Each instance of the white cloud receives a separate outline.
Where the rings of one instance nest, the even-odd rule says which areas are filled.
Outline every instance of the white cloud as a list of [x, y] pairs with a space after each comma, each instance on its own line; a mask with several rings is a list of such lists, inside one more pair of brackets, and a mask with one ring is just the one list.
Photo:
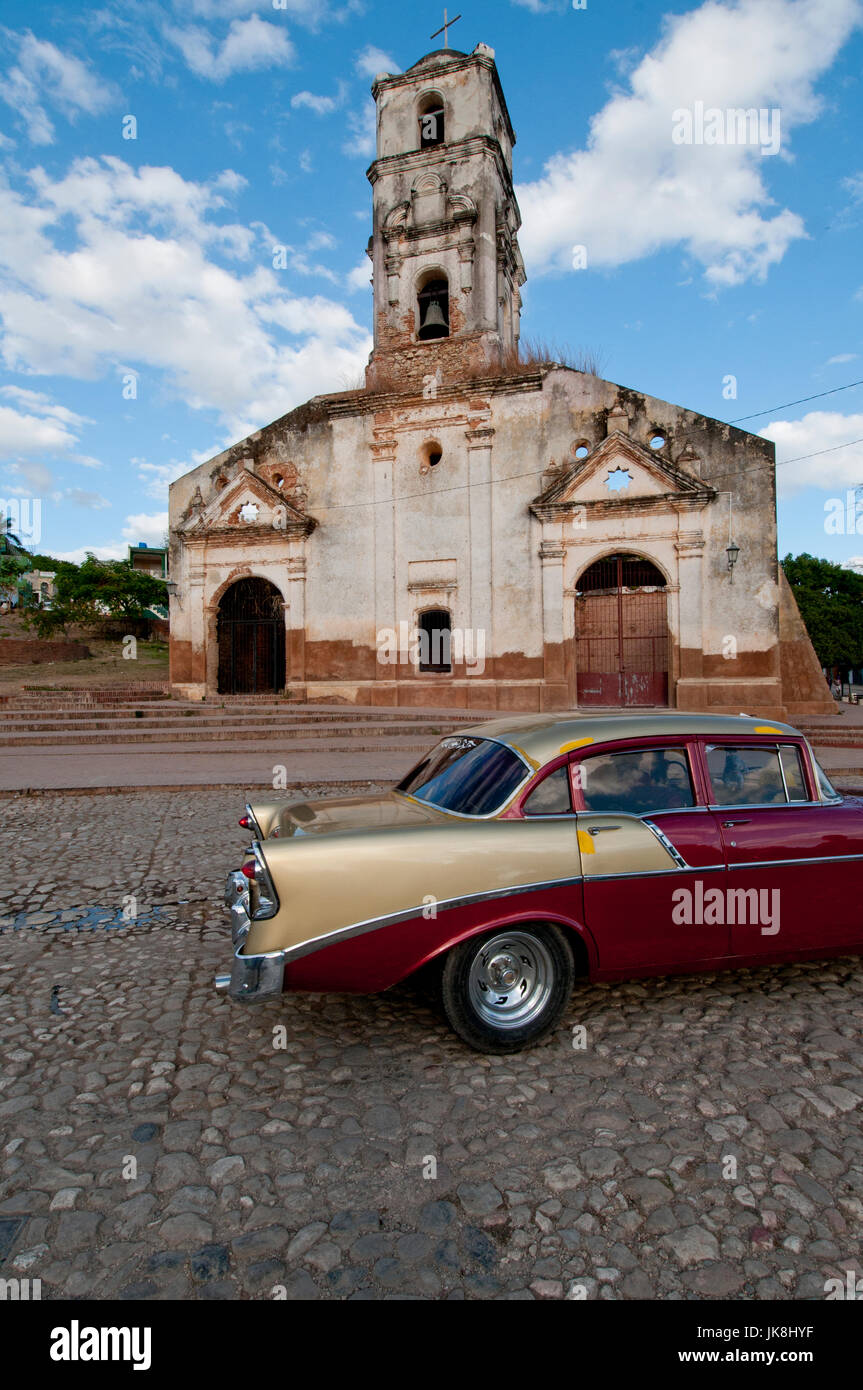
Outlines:
[[47, 553], [57, 560], [65, 560], [80, 565], [90, 553], [102, 560], [127, 560], [129, 546], [143, 542], [151, 546], [161, 547], [168, 528], [168, 511], [155, 513], [141, 513], [127, 515], [121, 531], [122, 540], [113, 539], [100, 543], [85, 545], [66, 551], [51, 549]]
[[342, 106], [348, 93], [347, 83], [339, 82], [336, 96], [318, 95], [306, 90], [296, 93], [291, 99], [291, 106], [295, 109], [306, 108], [321, 116], [331, 114]]
[[863, 173], [858, 173], [843, 179], [843, 185], [850, 193], [854, 202], [863, 202]]
[[365, 290], [369, 289], [372, 273], [372, 266], [368, 257], [364, 255], [359, 264], [349, 272], [346, 278], [347, 287], [352, 291]]
[[854, 353], [843, 353], [830, 357], [827, 362], [827, 365], [845, 364], [858, 359], [859, 354]]
[[562, 12], [568, 8], [567, 0], [511, 0], [516, 6], [529, 9], [532, 13], [541, 14], [545, 13]]
[[[273, 10], [312, 30], [320, 28], [326, 22], [343, 21], [353, 14], [361, 14], [363, 10], [362, 0], [347, 0], [346, 4], [334, 7], [329, 0], [278, 0], [278, 6], [272, 4]], [[205, 19], [225, 19], [249, 13], [261, 9], [261, 0], [175, 0], [175, 7], [185, 14], [189, 11]]]
[[[863, 477], [863, 443], [857, 443], [845, 448], [836, 447], [855, 440], [863, 440], [863, 413], [845, 415], [838, 412], [812, 411], [798, 421], [774, 421], [760, 431], [760, 436], [775, 441], [777, 460], [777, 492], [787, 497], [806, 487], [840, 490], [856, 486]], [[813, 454], [821, 456], [803, 458], [800, 463], [783, 462]]]
[[65, 489], [65, 497], [76, 505], [91, 510], [102, 510], [110, 507], [111, 503], [98, 492], [73, 487]]
[[379, 72], [386, 72], [392, 74], [400, 73], [401, 69], [390, 56], [390, 55], [374, 45], [367, 45], [358, 56], [355, 64], [357, 72], [370, 78], [374, 78]]
[[707, 283], [713, 289], [763, 276], [805, 232], [801, 218], [790, 209], [775, 209], [765, 181], [772, 167], [756, 145], [675, 145], [671, 139], [674, 111], [696, 107], [781, 109], [782, 156], [788, 157], [788, 139], [796, 125], [814, 120], [821, 106], [814, 88], [862, 16], [859, 0], [708, 0], [697, 9], [665, 20], [663, 37], [592, 120], [586, 149], [553, 155], [540, 179], [517, 189], [524, 216], [522, 244], [529, 270], [571, 270], [574, 245], [586, 246], [588, 268], [617, 266], [677, 245], [703, 266]]
[[63, 52], [50, 42], [36, 38], [31, 32], [17, 33], [6, 31], [4, 37], [15, 52], [15, 60], [0, 82], [0, 97], [15, 111], [29, 138], [35, 144], [52, 144], [54, 139], [54, 126], [46, 107], [58, 109], [73, 122], [80, 113], [96, 115], [106, 108], [115, 95], [113, 87], [100, 79], [91, 66], [72, 55]]
[[50, 492], [54, 486], [54, 474], [43, 462], [33, 459], [20, 459], [15, 462], [6, 463], [4, 473], [14, 478], [17, 482], [8, 490], [17, 495], [34, 495], [43, 497]]
[[[81, 418], [57, 408], [59, 413], [24, 413], [10, 406], [0, 405], [0, 459], [14, 459], [24, 455], [37, 455], [65, 453], [77, 445], [76, 423], [81, 423]], [[64, 414], [71, 418], [63, 420]]]
[[205, 454], [202, 457], [191, 462], [187, 459], [175, 460], [166, 464], [153, 464], [142, 460], [138, 460], [139, 477], [144, 484], [144, 490], [147, 495], [159, 500], [167, 501], [170, 484], [185, 474], [199, 462], [204, 461], [213, 454]]
[[60, 551], [52, 549], [42, 552], [49, 555], [55, 560], [68, 562], [81, 565], [91, 553], [99, 560], [124, 560], [128, 558], [128, 545], [116, 541], [102, 544], [95, 544], [66, 551]]
[[293, 109], [307, 108], [319, 115], [329, 114], [336, 110], [337, 104], [335, 97], [316, 95], [308, 91], [302, 91], [295, 94], [291, 99], [291, 105]]
[[122, 529], [122, 536], [131, 544], [140, 544], [143, 540], [147, 545], [161, 546], [166, 532], [169, 526], [169, 516], [168, 511], [149, 514], [145, 513], [132, 514], [126, 517], [126, 523]]
[[227, 35], [220, 45], [205, 28], [198, 26], [183, 28], [167, 25], [164, 31], [166, 38], [180, 50], [189, 68], [199, 77], [220, 83], [236, 72], [249, 71], [276, 66], [290, 66], [295, 60], [295, 47], [283, 29], [252, 14], [247, 20], [236, 19], [231, 22]]
[[[260, 224], [250, 228], [217, 220], [240, 180], [230, 172], [205, 185], [184, 180], [172, 169], [134, 169], [113, 158], [77, 160], [63, 177], [52, 179], [41, 169], [31, 173], [29, 189], [19, 192], [0, 184], [0, 311], [6, 328], [1, 351], [6, 366], [13, 371], [92, 378], [129, 370], [154, 372], [191, 407], [216, 411], [230, 439], [240, 437], [321, 391], [337, 389], [344, 376], [355, 378], [366, 363], [371, 337], [342, 305], [318, 296], [298, 297], [290, 289], [296, 273], [320, 273], [342, 283], [332, 270], [309, 265], [299, 251], [290, 270], [273, 271], [270, 233]], [[57, 417], [41, 421], [59, 444], [72, 425]], [[227, 255], [246, 262], [242, 274], [212, 259]], [[40, 415], [31, 405], [22, 413]], [[140, 400], [129, 409], [146, 409]]]
[[372, 158], [376, 152], [376, 110], [373, 102], [365, 102], [359, 111], [353, 110], [348, 112], [348, 125], [351, 133], [350, 137], [343, 145], [343, 151], [347, 154]]

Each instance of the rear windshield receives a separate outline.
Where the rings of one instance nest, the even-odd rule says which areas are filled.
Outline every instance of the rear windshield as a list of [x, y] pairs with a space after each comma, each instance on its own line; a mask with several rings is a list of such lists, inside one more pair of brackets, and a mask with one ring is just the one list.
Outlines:
[[518, 756], [509, 747], [489, 740], [466, 736], [454, 736], [443, 739], [408, 775], [398, 786], [397, 790], [448, 811], [477, 816], [488, 815], [503, 807], [528, 775], [528, 770]]

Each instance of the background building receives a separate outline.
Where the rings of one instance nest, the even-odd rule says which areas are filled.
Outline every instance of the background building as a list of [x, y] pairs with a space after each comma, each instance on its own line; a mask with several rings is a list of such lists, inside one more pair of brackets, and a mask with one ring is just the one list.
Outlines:
[[372, 165], [374, 344], [364, 388], [315, 398], [185, 475], [171, 486], [171, 677], [185, 695], [285, 690], [298, 699], [535, 710], [597, 705], [662, 705], [729, 712], [802, 714], [834, 706], [776, 557], [774, 446], [760, 437], [573, 368], [519, 354], [520, 290], [525, 278], [517, 237], [521, 218], [511, 182], [514, 136], [491, 49], [482, 43], [471, 54], [439, 49], [401, 75], [380, 74], [372, 87], [377, 107], [377, 157]]

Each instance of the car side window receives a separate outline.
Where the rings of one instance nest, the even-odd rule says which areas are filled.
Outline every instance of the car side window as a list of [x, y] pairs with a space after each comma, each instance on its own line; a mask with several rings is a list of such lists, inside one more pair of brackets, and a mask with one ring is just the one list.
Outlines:
[[806, 784], [801, 756], [799, 747], [795, 745], [782, 745], [779, 751], [789, 802], [809, 801], [809, 795]]
[[568, 766], [564, 764], [548, 774], [528, 796], [523, 807], [523, 815], [530, 816], [566, 815], [572, 813]]
[[614, 753], [600, 754], [582, 759], [576, 771], [586, 810], [596, 812], [614, 812], [640, 814], [661, 810], [691, 807], [696, 804], [686, 749], [682, 747], [652, 748]]
[[783, 804], [787, 801], [780, 762], [779, 750], [776, 746], [724, 745], [707, 745], [706, 753], [711, 785], [711, 803], [717, 805], [754, 805]]

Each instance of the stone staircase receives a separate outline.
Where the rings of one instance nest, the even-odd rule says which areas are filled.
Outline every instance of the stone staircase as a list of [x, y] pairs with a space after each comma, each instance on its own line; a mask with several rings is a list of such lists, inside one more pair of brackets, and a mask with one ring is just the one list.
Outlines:
[[[445, 732], [482, 721], [483, 712], [297, 704], [271, 697], [234, 697], [199, 703], [165, 698], [162, 691], [143, 697], [140, 690], [94, 692], [27, 692], [4, 699], [0, 724], [0, 791], [243, 785], [252, 792], [334, 787], [348, 791], [397, 781]], [[283, 786], [274, 781], [279, 768]]]
[[[168, 698], [162, 683], [95, 690], [29, 690], [0, 697], [0, 791], [243, 785], [251, 792], [331, 787], [346, 791], [393, 783], [444, 733], [494, 717], [494, 712], [337, 705], [302, 705], [272, 696], [217, 697], [204, 703]], [[809, 738], [827, 772], [842, 789], [859, 790], [863, 784], [863, 718], [857, 719], [857, 707], [849, 707], [844, 717], [801, 720], [799, 727]], [[274, 770], [280, 769], [284, 787], [274, 787]]]

